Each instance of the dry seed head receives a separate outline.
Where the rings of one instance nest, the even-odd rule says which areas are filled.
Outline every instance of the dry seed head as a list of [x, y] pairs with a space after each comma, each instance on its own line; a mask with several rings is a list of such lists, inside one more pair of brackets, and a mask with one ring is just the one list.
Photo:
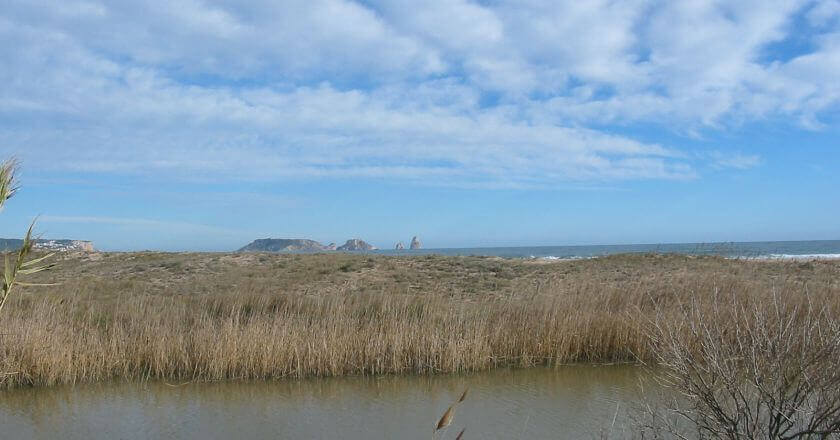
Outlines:
[[458, 403], [462, 403], [465, 399], [468, 393], [468, 388], [464, 390], [458, 401]]
[[15, 194], [18, 189], [16, 175], [18, 168], [18, 163], [17, 159], [13, 158], [7, 160], [0, 165], [0, 210], [4, 206], [5, 202]]
[[466, 398], [469, 389], [465, 389], [458, 400], [450, 406], [440, 419], [436, 427], [435, 431], [439, 430], [450, 425], [454, 417], [455, 410], [456, 406], [463, 402]]
[[454, 413], [455, 405], [451, 405], [442, 416], [438, 422], [436, 426], [435, 431], [439, 430], [448, 426], [451, 424], [454, 417]]

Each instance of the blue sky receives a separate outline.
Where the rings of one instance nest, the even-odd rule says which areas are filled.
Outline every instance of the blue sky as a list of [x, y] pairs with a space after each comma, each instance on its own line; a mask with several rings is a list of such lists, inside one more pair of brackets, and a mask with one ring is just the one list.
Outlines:
[[0, 16], [0, 155], [20, 158], [22, 190], [0, 216], [0, 236], [18, 237], [32, 218], [40, 214], [38, 229], [46, 238], [90, 239], [103, 250], [231, 250], [262, 237], [305, 237], [331, 243], [357, 236], [385, 248], [418, 234], [429, 247], [840, 239], [840, 1], [473, 1], [163, 1], [119, 2], [6, 0]]

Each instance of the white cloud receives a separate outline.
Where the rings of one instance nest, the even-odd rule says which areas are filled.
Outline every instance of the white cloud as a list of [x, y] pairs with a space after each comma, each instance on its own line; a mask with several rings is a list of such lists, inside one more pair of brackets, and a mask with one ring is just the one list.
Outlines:
[[[840, 33], [831, 30], [837, 15], [836, 1], [652, 2], [503, 2], [433, 1], [422, 4], [381, 0], [368, 5], [342, 0], [319, 0], [312, 2], [240, 2], [187, 0], [176, 2], [9, 2], [0, 16], [0, 116], [0, 149], [54, 170], [177, 174], [184, 178], [220, 177], [261, 179], [323, 177], [369, 177], [470, 186], [549, 186], [571, 181], [694, 178], [700, 161], [725, 166], [712, 155], [681, 154], [680, 146], [642, 142], [595, 127], [649, 123], [680, 133], [701, 129], [727, 130], [738, 123], [785, 117], [804, 127], [819, 128], [821, 114], [839, 107], [840, 89], [835, 77], [840, 68]], [[790, 26], [793, 15], [804, 11], [816, 28], [811, 30], [812, 51], [767, 57], [767, 48], [798, 31]], [[749, 164], [752, 152], [731, 163]]]
[[807, 17], [813, 25], [820, 26], [829, 25], [833, 20], [837, 20], [840, 15], [840, 0], [822, 0], [824, 1], [817, 2], [812, 9], [808, 12]]
[[719, 151], [714, 151], [707, 154], [712, 160], [712, 166], [719, 169], [724, 169], [728, 168], [744, 170], [756, 167], [761, 164], [762, 160], [759, 155], [749, 155], [736, 152], [732, 153], [728, 153]]

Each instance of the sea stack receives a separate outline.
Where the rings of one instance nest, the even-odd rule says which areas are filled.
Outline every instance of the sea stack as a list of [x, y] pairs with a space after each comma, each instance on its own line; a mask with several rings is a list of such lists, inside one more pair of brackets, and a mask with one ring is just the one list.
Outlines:
[[395, 246], [395, 250], [404, 250], [405, 248], [403, 242], [397, 242]]
[[422, 245], [418, 237], [414, 236], [411, 241], [410, 245], [410, 249], [414, 250], [421, 249]]

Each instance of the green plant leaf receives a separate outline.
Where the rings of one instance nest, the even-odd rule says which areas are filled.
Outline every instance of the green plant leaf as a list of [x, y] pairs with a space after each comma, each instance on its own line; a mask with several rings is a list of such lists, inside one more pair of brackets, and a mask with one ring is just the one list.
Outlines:
[[4, 290], [8, 290], [11, 286], [14, 280], [14, 274], [10, 266], [9, 261], [8, 255], [4, 255], [4, 261], [5, 261], [3, 277], [4, 279]]
[[53, 252], [41, 257], [27, 261], [21, 264], [20, 267], [23, 268], [29, 267], [39, 263], [57, 254]]
[[61, 285], [58, 283], [33, 283], [21, 282], [17, 282], [16, 284], [23, 287], [49, 287]]
[[20, 269], [16, 272], [24, 275], [28, 275], [32, 274], [51, 269], [55, 265], [47, 265], [49, 266], [44, 266], [31, 268], [27, 269]]

